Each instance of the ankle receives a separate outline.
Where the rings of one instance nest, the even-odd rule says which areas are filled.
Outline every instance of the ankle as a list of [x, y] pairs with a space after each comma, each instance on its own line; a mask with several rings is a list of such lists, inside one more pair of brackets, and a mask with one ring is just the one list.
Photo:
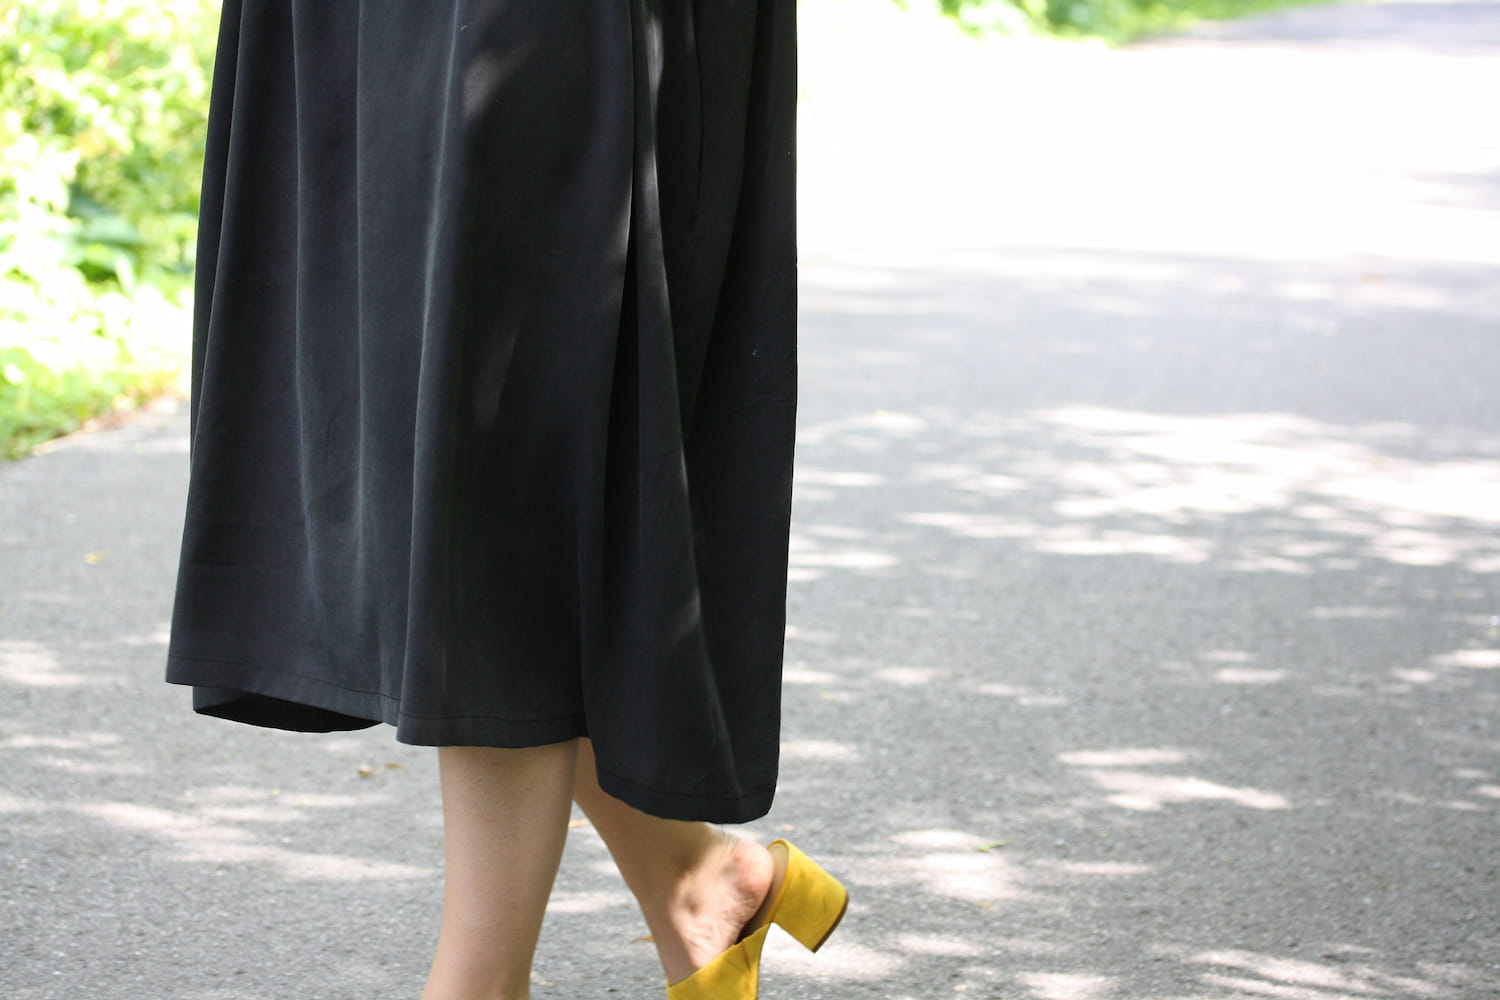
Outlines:
[[775, 862], [769, 850], [761, 844], [739, 838], [731, 861], [734, 882], [738, 891], [753, 903], [751, 917], [755, 916], [770, 899], [775, 877]]
[[765, 896], [774, 873], [774, 864], [767, 849], [758, 843], [716, 829], [714, 838], [694, 860], [680, 867], [670, 882], [669, 905], [691, 909], [695, 907], [720, 905], [727, 899], [733, 898], [737, 904], [745, 897], [754, 897], [757, 909]]
[[716, 830], [716, 842], [699, 856], [696, 863], [679, 871], [646, 914], [669, 982], [679, 981], [734, 944], [766, 900], [774, 874], [774, 863], [765, 847]]

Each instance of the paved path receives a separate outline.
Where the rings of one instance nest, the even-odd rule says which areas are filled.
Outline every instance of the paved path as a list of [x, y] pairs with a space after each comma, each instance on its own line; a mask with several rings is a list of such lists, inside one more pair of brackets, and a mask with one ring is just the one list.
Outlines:
[[[921, 35], [941, 63], [907, 67], [886, 38], [807, 52], [805, 365], [782, 794], [756, 835], [792, 834], [848, 880], [856, 900], [846, 929], [812, 962], [784, 942], [771, 953], [766, 998], [1091, 1000], [1481, 1000], [1500, 990], [1500, 569], [1500, 7], [1435, 1], [1291, 11], [1116, 53], [1014, 45], [1000, 61]], [[321, 738], [269, 733], [190, 716], [183, 693], [159, 684], [187, 445], [182, 412], [156, 412], [118, 430], [75, 437], [0, 473], [0, 999], [333, 1000], [416, 996], [436, 920], [440, 833], [432, 753], [394, 744], [385, 730]], [[595, 835], [573, 834], [539, 959], [538, 998], [659, 997], [650, 947]], [[975, 84], [942, 112], [918, 100], [921, 85]]]

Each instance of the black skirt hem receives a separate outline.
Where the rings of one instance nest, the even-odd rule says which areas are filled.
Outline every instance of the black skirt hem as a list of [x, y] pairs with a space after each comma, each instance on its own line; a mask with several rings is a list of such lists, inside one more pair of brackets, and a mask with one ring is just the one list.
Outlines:
[[[364, 729], [383, 723], [395, 726], [397, 742], [420, 746], [480, 746], [518, 748], [547, 745], [589, 736], [582, 715], [543, 719], [507, 719], [479, 716], [426, 717], [400, 713], [394, 701], [378, 693], [354, 690], [300, 675], [284, 673], [272, 674], [251, 665], [169, 654], [167, 681], [193, 688], [193, 710], [199, 714], [255, 726], [286, 731], [323, 733]], [[707, 798], [648, 787], [600, 769], [597, 776], [601, 789], [631, 806], [658, 818], [731, 824], [750, 822], [770, 812], [775, 787], [731, 797]]]
[[599, 769], [596, 776], [601, 788], [610, 795], [642, 811], [659, 818], [727, 824], [746, 823], [764, 816], [770, 811], [774, 795], [774, 788], [748, 792], [731, 798], [707, 798], [668, 792], [646, 787]]
[[420, 716], [401, 712], [397, 702], [380, 693], [352, 689], [307, 676], [219, 660], [199, 658], [169, 653], [167, 681], [192, 687], [194, 712], [262, 727], [301, 732], [329, 732], [365, 729], [384, 722], [395, 727], [398, 742], [426, 746], [486, 746], [516, 748], [546, 745], [588, 735], [581, 714], [541, 719], [509, 719], [481, 716]]

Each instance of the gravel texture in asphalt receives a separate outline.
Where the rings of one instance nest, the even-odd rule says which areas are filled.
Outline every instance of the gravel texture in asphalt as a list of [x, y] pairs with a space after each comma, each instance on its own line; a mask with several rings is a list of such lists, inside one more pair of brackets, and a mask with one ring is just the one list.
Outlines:
[[[1500, 5], [1489, 1], [1308, 7], [1118, 50], [911, 41], [943, 56], [907, 73], [886, 42], [807, 44], [804, 108], [804, 359], [781, 795], [751, 836], [790, 836], [848, 883], [854, 900], [845, 926], [816, 957], [773, 937], [763, 997], [922, 1000], [949, 995], [1024, 1000], [1472, 1000], [1500, 996], [1500, 122]], [[346, 1000], [418, 996], [438, 917], [441, 835], [433, 752], [394, 744], [388, 729], [325, 737], [275, 733], [192, 716], [185, 692], [160, 683], [188, 450], [184, 408], [167, 403], [118, 429], [70, 437], [0, 471], [0, 1000]], [[536, 998], [660, 997], [660, 978], [645, 931], [596, 834], [574, 827], [538, 956]]]

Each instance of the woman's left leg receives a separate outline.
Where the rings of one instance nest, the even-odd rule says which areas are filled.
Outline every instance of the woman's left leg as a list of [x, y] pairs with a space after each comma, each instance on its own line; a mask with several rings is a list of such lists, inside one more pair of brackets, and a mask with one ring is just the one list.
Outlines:
[[598, 784], [591, 741], [583, 738], [580, 742], [574, 792], [577, 803], [605, 842], [628, 886], [636, 897], [648, 925], [669, 983], [681, 982], [734, 943], [771, 898], [776, 864], [766, 848], [705, 823], [670, 820], [648, 815], [605, 793]]
[[532, 748], [441, 747], [439, 754], [444, 823], [445, 879], [443, 913], [436, 952], [422, 1000], [528, 1000], [531, 966], [545, 911], [564, 846], [571, 804], [578, 743], [574, 741]]

